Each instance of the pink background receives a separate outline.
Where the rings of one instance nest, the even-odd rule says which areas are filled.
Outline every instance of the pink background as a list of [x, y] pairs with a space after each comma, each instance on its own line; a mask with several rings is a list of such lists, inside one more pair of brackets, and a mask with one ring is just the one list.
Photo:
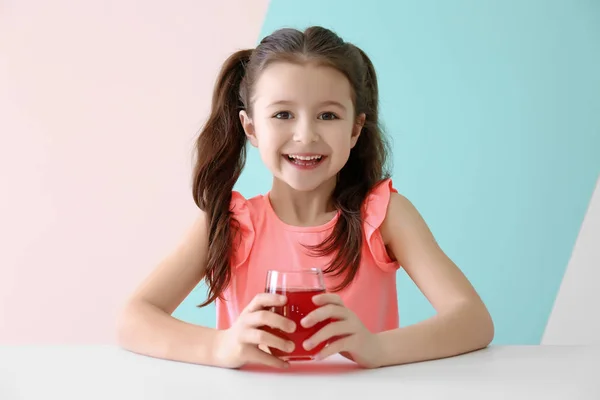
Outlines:
[[0, 13], [0, 142], [0, 344], [47, 343], [113, 342], [115, 315], [127, 295], [177, 241], [190, 222], [195, 210], [190, 191], [191, 151], [195, 135], [207, 114], [215, 75], [227, 54], [241, 47], [255, 47], [268, 1], [223, 0], [211, 2], [142, 3], [130, 0], [104, 2], [12, 0], [4, 3]]

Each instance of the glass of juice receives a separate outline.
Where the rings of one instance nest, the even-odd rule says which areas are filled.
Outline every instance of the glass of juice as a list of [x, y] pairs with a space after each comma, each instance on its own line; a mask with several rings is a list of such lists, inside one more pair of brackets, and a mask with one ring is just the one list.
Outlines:
[[283, 271], [271, 270], [267, 272], [265, 292], [285, 295], [287, 299], [285, 306], [271, 307], [270, 310], [291, 320], [296, 324], [296, 331], [292, 333], [284, 332], [278, 329], [266, 327], [264, 329], [278, 336], [294, 342], [296, 348], [289, 353], [273, 348], [269, 348], [271, 354], [288, 361], [308, 361], [313, 360], [315, 355], [323, 349], [327, 343], [323, 342], [308, 351], [304, 349], [303, 342], [312, 336], [331, 321], [325, 320], [309, 328], [305, 328], [300, 324], [300, 320], [318, 307], [312, 301], [312, 297], [326, 292], [322, 270], [315, 268], [305, 270], [293, 271]]

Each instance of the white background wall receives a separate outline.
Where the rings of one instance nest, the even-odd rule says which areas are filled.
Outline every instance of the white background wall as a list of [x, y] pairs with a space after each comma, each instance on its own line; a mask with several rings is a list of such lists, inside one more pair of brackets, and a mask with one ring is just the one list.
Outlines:
[[597, 184], [569, 263], [566, 271], [542, 340], [542, 344], [585, 344], [589, 343], [600, 344], [600, 178]]

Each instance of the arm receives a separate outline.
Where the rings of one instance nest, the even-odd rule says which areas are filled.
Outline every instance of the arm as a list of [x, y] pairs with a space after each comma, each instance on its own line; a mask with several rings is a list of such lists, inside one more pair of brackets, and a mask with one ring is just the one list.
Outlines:
[[445, 254], [439, 247], [424, 220], [409, 200], [397, 193], [393, 193], [390, 202], [386, 218], [381, 228], [382, 237], [392, 258], [397, 260], [436, 310], [437, 315], [413, 325], [377, 334], [381, 348], [381, 365], [393, 365], [447, 357], [484, 348], [492, 341], [494, 334], [493, 322], [486, 307], [472, 286], [460, 270]]
[[117, 334], [117, 341], [120, 346], [130, 351], [154, 357], [203, 364], [213, 364], [213, 349], [217, 333], [215, 329], [190, 324], [179, 320], [170, 315], [204, 276], [208, 243], [207, 223], [204, 212], [200, 212], [199, 216], [176, 249], [164, 259], [157, 266], [127, 301], [118, 319]]

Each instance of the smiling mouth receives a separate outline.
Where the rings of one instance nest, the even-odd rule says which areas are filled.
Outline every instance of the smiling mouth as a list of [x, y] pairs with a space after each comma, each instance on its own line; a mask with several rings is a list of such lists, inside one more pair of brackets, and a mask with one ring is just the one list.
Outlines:
[[308, 168], [315, 167], [321, 163], [326, 157], [325, 155], [315, 154], [307, 155], [285, 154], [284, 157], [292, 164], [299, 167], [304, 168]]

